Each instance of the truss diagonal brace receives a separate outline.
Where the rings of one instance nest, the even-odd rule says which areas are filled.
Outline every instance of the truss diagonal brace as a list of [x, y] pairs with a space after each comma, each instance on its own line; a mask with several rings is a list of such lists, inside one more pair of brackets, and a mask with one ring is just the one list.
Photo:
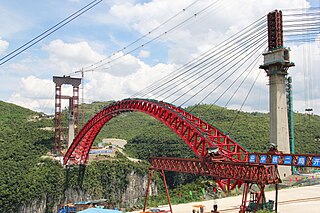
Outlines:
[[281, 183], [276, 165], [254, 165], [242, 162], [243, 163], [233, 162], [222, 162], [204, 161], [200, 159], [178, 158], [168, 158], [162, 157], [160, 158], [151, 158], [152, 170], [162, 170], [179, 172], [197, 174], [204, 176], [209, 176], [222, 179], [232, 179], [246, 182], [251, 183], [256, 183], [261, 185]]

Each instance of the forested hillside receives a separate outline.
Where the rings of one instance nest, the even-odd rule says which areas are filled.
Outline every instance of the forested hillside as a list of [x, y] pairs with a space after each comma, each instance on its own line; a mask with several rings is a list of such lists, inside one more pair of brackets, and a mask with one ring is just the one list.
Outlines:
[[[53, 131], [41, 129], [53, 126], [53, 120], [39, 113], [11, 104], [0, 101], [0, 212], [16, 212], [20, 205], [31, 200], [39, 199], [45, 194], [47, 201], [47, 212], [63, 198], [64, 190], [71, 188], [81, 189], [88, 193], [94, 198], [107, 198], [111, 202], [119, 203], [121, 201], [116, 199], [119, 194], [114, 194], [125, 191], [127, 174], [134, 170], [142, 174], [147, 174], [147, 164], [135, 164], [120, 156], [117, 160], [94, 163], [88, 166], [80, 182], [75, 171], [71, 169], [68, 173], [58, 162], [41, 157], [51, 150], [53, 143]], [[152, 156], [194, 157], [194, 155], [185, 144], [168, 128], [154, 118], [142, 113], [125, 113], [111, 120], [102, 130], [94, 143], [100, 142], [104, 138], [119, 138], [129, 140], [124, 151], [131, 156], [146, 160]], [[200, 105], [194, 109], [191, 107], [187, 109], [196, 115], [228, 134], [249, 151], [267, 151], [269, 144], [269, 121], [268, 114], [258, 113], [247, 113], [224, 109], [220, 107], [208, 105]], [[302, 153], [311, 153], [320, 154], [319, 132], [320, 128], [320, 117], [315, 115], [295, 114], [295, 131], [296, 151]], [[168, 182], [172, 188], [195, 180], [196, 176], [169, 173]], [[91, 104], [85, 104], [86, 120], [104, 107], [108, 103], [96, 102]], [[120, 188], [113, 193], [111, 186]], [[116, 181], [125, 179], [124, 184]]]
[[[226, 109], [218, 106], [208, 105], [200, 105], [195, 108], [191, 107], [187, 108], [187, 111], [192, 109], [191, 113], [195, 114], [212, 125], [229, 135], [246, 149], [251, 152], [258, 151], [267, 151], [269, 148], [269, 114], [256, 112], [249, 113]], [[137, 152], [145, 153], [139, 156], [144, 159], [149, 157], [149, 154], [145, 155], [148, 149], [151, 154], [157, 153], [164, 156], [166, 154], [157, 150], [160, 149], [167, 149], [158, 147], [154, 151], [151, 147], [155, 147], [155, 140], [161, 143], [168, 142], [167, 145], [181, 143], [183, 143], [171, 130], [154, 118], [142, 113], [135, 112], [122, 114], [108, 122], [101, 131], [96, 141], [97, 142], [103, 138], [109, 137], [125, 139], [129, 141], [127, 148], [129, 152], [133, 154]], [[303, 114], [299, 113], [294, 113], [294, 122], [295, 128], [294, 133], [296, 146], [295, 147], [297, 153], [315, 153], [320, 154], [320, 116], [316, 115]], [[97, 102], [90, 106], [91, 110], [86, 111], [86, 118], [90, 117], [95, 113], [102, 109], [107, 103]], [[146, 146], [137, 146], [136, 143], [146, 143]], [[167, 155], [172, 156], [172, 153], [166, 153]], [[181, 149], [186, 148], [182, 145]], [[150, 147], [148, 148], [148, 143]]]
[[45, 127], [49, 124], [52, 125], [52, 120], [44, 119], [40, 119], [41, 115], [30, 110], [11, 104], [0, 101], [0, 190], [0, 212], [16, 212], [17, 208], [20, 204], [32, 199], [40, 198], [45, 193], [50, 194], [49, 200], [53, 200], [62, 194], [62, 190], [59, 186], [63, 184], [63, 173], [62, 166], [57, 162], [39, 158], [44, 154], [50, 150], [52, 145], [52, 132], [41, 130], [40, 127]]

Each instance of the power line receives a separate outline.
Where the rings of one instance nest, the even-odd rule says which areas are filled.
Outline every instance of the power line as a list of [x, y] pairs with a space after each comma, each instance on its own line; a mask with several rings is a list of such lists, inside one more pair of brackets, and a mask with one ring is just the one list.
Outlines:
[[95, 0], [93, 1], [74, 13], [66, 18], [47, 30], [28, 42], [11, 52], [2, 58], [0, 60], [1, 61], [0, 66], [4, 64], [9, 61], [23, 52], [36, 44], [42, 40], [58, 30], [78, 17], [95, 6], [103, 1], [104, 0]]
[[[146, 42], [132, 49], [120, 56], [113, 58], [111, 57], [113, 56], [117, 55], [116, 54], [121, 52], [121, 50], [116, 52], [102, 60], [100, 61], [102, 62], [107, 59], [111, 59], [106, 62], [100, 65], [94, 67], [90, 69], [84, 70], [84, 72], [93, 71], [99, 69], [104, 66], [109, 65], [113, 62], [118, 60], [123, 57], [132, 53], [140, 49], [164, 36], [182, 26], [189, 21], [195, 18], [219, 2], [220, 0], [216, 0], [216, 1], [211, 3], [204, 8], [197, 12], [192, 15], [186, 19], [176, 25], [172, 27]], [[95, 64], [99, 64], [101, 62], [99, 62]], [[106, 68], [101, 68], [104, 69]]]

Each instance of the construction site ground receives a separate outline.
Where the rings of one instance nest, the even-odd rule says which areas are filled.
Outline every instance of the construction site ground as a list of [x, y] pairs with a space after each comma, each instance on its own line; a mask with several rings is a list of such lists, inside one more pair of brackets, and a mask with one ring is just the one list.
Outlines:
[[[279, 190], [278, 197], [278, 212], [283, 213], [299, 213], [303, 212], [310, 213], [320, 213], [320, 184], [317, 185], [300, 187], [288, 188]], [[189, 203], [174, 205], [172, 206], [173, 210], [173, 213], [192, 213], [192, 209], [194, 205], [200, 204], [205, 206], [205, 212], [210, 212], [214, 203], [218, 203], [218, 209], [220, 213], [227, 212], [239, 212], [239, 207], [241, 202], [242, 196], [233, 196], [235, 197], [230, 197], [213, 200], [198, 202]], [[275, 191], [267, 191], [266, 196], [267, 200], [275, 200]], [[169, 210], [169, 205], [157, 207], [162, 210]], [[134, 211], [137, 212], [143, 212], [141, 211]]]

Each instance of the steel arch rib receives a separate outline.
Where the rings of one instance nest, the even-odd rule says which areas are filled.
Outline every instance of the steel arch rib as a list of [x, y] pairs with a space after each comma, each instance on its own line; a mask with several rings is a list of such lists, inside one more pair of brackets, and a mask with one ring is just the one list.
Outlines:
[[145, 99], [125, 99], [108, 105], [89, 120], [80, 131], [67, 151], [64, 157], [64, 164], [86, 164], [89, 151], [97, 135], [105, 124], [114, 117], [122, 113], [127, 112], [136, 111], [145, 113], [157, 119], [166, 125], [180, 137], [189, 147], [193, 151], [197, 157], [201, 159], [205, 158], [208, 154], [207, 148], [212, 147], [219, 147], [220, 153], [226, 161], [246, 161], [247, 155], [247, 151], [228, 136], [224, 134], [219, 130], [197, 117], [176, 106], [160, 101]]

